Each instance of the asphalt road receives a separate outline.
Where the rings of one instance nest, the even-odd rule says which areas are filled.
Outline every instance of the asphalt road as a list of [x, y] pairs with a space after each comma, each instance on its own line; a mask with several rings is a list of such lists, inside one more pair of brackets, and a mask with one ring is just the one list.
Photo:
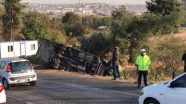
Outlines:
[[67, 72], [60, 71], [54, 70], [36, 70], [38, 76], [38, 80], [36, 86], [31, 86], [28, 84], [17, 85], [5, 91], [7, 96], [7, 104], [138, 104], [137, 100], [138, 100], [139, 95], [140, 91], [141, 90], [136, 87], [136, 84], [130, 83], [123, 80], [111, 80], [111, 78], [105, 77], [86, 75], [88, 74], [83, 74]]

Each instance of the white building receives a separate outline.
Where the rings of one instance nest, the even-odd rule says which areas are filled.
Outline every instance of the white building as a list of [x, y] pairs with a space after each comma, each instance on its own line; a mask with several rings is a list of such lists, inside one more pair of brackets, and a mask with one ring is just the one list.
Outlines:
[[82, 14], [86, 14], [91, 15], [93, 14], [93, 11], [90, 9], [82, 9]]
[[0, 58], [9, 58], [13, 57], [28, 56], [35, 55], [38, 49], [38, 41], [36, 40], [26, 40], [24, 41], [6, 41], [0, 42]]
[[62, 14], [66, 14], [68, 12], [74, 12], [74, 8], [65, 8], [63, 9], [62, 10]]

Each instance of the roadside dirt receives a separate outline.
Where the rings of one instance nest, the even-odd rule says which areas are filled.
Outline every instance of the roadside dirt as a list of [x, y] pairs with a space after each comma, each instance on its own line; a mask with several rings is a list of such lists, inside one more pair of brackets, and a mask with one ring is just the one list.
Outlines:
[[177, 36], [181, 38], [182, 40], [186, 42], [186, 28], [182, 28], [180, 32], [180, 33], [175, 34], [175, 36]]
[[[113, 78], [110, 76], [106, 76], [92, 75], [87, 74], [83, 73], [71, 72], [58, 70], [50, 69], [35, 69], [36, 74], [37, 73], [39, 73], [52, 74], [50, 73], [58, 75], [74, 76], [76, 77], [76, 76], [84, 78], [95, 78], [105, 80], [110, 80]], [[134, 82], [131, 78], [131, 80], [126, 80], [122, 79], [120, 80], [118, 79], [113, 81], [127, 82], [130, 82], [134, 83], [135, 81]]]

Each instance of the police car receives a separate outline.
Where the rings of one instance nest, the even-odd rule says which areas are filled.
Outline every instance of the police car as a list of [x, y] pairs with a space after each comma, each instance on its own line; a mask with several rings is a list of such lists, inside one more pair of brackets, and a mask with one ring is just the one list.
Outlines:
[[186, 73], [183, 73], [175, 78], [171, 81], [162, 82], [145, 87], [142, 89], [141, 94], [138, 100], [139, 102], [139, 104], [186, 104], [186, 99], [185, 101], [186, 95]]

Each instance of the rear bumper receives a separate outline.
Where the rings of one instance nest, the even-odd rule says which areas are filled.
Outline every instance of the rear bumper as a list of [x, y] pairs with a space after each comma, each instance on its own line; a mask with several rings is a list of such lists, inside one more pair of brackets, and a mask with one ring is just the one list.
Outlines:
[[37, 80], [37, 75], [35, 74], [31, 75], [17, 76], [16, 77], [10, 76], [8, 79], [7, 77], [9, 84], [14, 84], [25, 83], [32, 82]]
[[0, 94], [0, 104], [6, 103], [6, 97], [4, 89]]

